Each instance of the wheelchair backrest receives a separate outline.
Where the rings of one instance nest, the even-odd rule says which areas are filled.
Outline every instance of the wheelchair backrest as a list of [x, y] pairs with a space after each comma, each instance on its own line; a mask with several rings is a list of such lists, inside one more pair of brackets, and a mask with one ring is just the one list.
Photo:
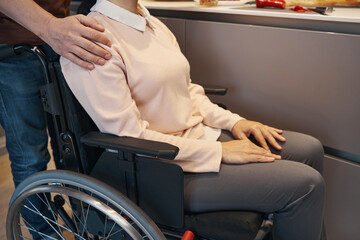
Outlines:
[[95, 124], [80, 104], [72, 93], [65, 80], [62, 73], [60, 64], [58, 60], [48, 63], [48, 70], [50, 78], [47, 88], [49, 92], [47, 97], [52, 99], [50, 102], [55, 110], [49, 111], [53, 116], [58, 135], [58, 140], [61, 154], [64, 161], [64, 168], [88, 174], [103, 151], [98, 149], [87, 147], [80, 143], [80, 138], [91, 131], [99, 131]]

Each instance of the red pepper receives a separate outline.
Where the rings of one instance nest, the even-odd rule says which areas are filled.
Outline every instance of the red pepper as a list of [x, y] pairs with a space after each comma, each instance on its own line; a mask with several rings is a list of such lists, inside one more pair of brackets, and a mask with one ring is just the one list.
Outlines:
[[307, 9], [301, 6], [298, 5], [289, 9], [291, 10], [302, 13], [302, 12], [311, 11], [311, 9]]
[[286, 2], [283, 0], [256, 0], [256, 4], [257, 8], [270, 7], [280, 8], [284, 9], [286, 6]]

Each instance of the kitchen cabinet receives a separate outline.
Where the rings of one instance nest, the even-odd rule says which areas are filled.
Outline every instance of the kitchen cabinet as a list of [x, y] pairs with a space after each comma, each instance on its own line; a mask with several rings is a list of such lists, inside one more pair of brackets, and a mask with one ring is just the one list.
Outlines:
[[360, 209], [359, 205], [360, 197], [360, 165], [330, 155], [326, 155], [324, 165], [324, 177], [326, 184], [325, 218], [326, 229], [328, 236], [328, 240], [354, 240], [359, 239], [360, 234], [359, 225], [359, 220]]
[[357, 91], [360, 87], [360, 47], [360, 36], [356, 32], [348, 33], [298, 29], [224, 22], [197, 20], [193, 14], [191, 19], [166, 17], [160, 17], [174, 33], [180, 43], [181, 48], [190, 63], [192, 81], [200, 83], [222, 85], [229, 88], [227, 96], [221, 97], [212, 97], [213, 101], [225, 103], [229, 109], [249, 119], [257, 120], [264, 123], [281, 128], [310, 134], [320, 139], [326, 148], [333, 155], [327, 154], [325, 158], [324, 177], [327, 185], [325, 215], [325, 221], [329, 240], [353, 240], [360, 235], [358, 220], [360, 209], [360, 131], [360, 96]]

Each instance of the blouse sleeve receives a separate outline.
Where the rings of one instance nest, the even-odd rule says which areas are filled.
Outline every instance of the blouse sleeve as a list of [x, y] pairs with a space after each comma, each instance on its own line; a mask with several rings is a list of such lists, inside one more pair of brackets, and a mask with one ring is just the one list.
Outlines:
[[112, 54], [112, 58], [102, 66], [97, 65], [95, 69], [91, 71], [82, 68], [76, 65], [65, 58], [60, 58], [63, 73], [68, 84], [75, 96], [98, 127], [101, 132], [109, 133], [121, 136], [129, 136], [158, 141], [166, 142], [177, 146], [180, 150], [175, 160], [171, 161], [181, 166], [185, 172], [218, 172], [220, 167], [222, 152], [221, 142], [184, 138], [162, 133], [148, 129], [149, 123], [141, 118], [141, 115], [132, 96], [126, 80], [124, 63], [121, 57], [114, 49], [103, 46], [109, 50]]
[[227, 130], [231, 132], [233, 127], [239, 120], [244, 119], [237, 114], [235, 114], [228, 110], [226, 110], [211, 102], [209, 98], [205, 94], [204, 88], [197, 84], [189, 82], [189, 89], [193, 104], [193, 106], [199, 113], [204, 118], [203, 121], [204, 124], [213, 127]]

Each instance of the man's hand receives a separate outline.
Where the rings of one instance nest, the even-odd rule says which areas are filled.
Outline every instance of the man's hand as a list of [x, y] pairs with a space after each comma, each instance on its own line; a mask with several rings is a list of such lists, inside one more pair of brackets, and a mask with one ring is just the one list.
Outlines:
[[272, 145], [275, 149], [280, 150], [282, 149], [278, 142], [275, 140], [278, 140], [283, 142], [286, 140], [282, 135], [281, 137], [282, 130], [265, 125], [262, 124], [258, 122], [246, 120], [239, 120], [235, 125], [232, 130], [232, 132], [233, 136], [237, 139], [248, 139], [249, 135], [253, 135], [257, 141], [265, 150], [269, 150], [269, 148], [267, 144], [267, 142]]
[[55, 50], [59, 54], [69, 59], [76, 64], [90, 70], [94, 68], [94, 64], [104, 64], [106, 60], [111, 59], [111, 54], [95, 43], [99, 43], [107, 46], [111, 46], [110, 40], [103, 34], [104, 28], [94, 19], [81, 15], [71, 16], [64, 18], [57, 18], [45, 10], [32, 0], [0, 0], [0, 11], [8, 16], [38, 36]]
[[80, 66], [87, 69], [91, 70], [95, 67], [94, 64], [104, 65], [105, 61], [111, 58], [111, 54], [96, 43], [100, 43], [110, 47], [112, 42], [102, 33], [104, 29], [95, 19], [82, 15], [76, 15], [63, 18], [57, 18], [53, 17], [49, 19], [44, 29], [39, 35], [42, 39], [52, 47], [54, 51]]
[[226, 142], [222, 142], [222, 162], [230, 164], [241, 164], [253, 162], [272, 162], [281, 159], [281, 156], [273, 154], [270, 151], [263, 148], [259, 147], [246, 138], [242, 140], [235, 140]]

